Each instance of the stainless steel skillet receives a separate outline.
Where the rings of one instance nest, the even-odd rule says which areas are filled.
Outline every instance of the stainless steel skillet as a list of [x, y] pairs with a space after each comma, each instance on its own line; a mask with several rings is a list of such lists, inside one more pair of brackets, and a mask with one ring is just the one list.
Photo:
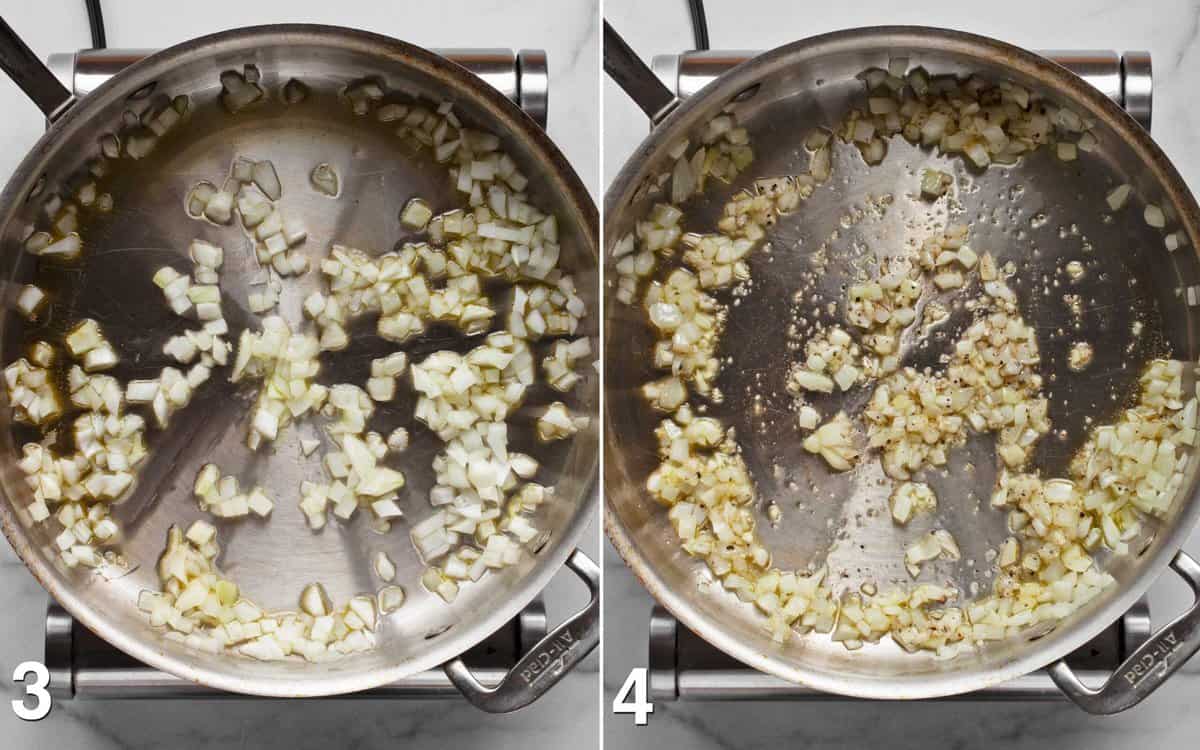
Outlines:
[[[1052, 421], [1067, 437], [1043, 441], [1035, 465], [1050, 471], [1062, 467], [1086, 435], [1085, 419], [1106, 420], [1128, 393], [1144, 361], [1166, 353], [1193, 362], [1200, 351], [1192, 288], [1200, 277], [1196, 250], [1200, 210], [1168, 159], [1133, 119], [1084, 81], [1042, 57], [994, 40], [953, 31], [915, 27], [881, 27], [842, 31], [789, 44], [741, 64], [681, 103], [606, 29], [606, 68], [656, 123], [606, 193], [605, 236], [609, 245], [627, 234], [655, 200], [643, 187], [673, 164], [669, 151], [732, 103], [751, 136], [756, 161], [733, 183], [687, 204], [688, 228], [708, 232], [725, 201], [754, 178], [802, 172], [808, 163], [801, 141], [816, 126], [832, 126], [862, 95], [857, 73], [900, 56], [937, 74], [975, 73], [1027, 87], [1096, 121], [1100, 149], [1067, 170], [1048, 153], [1035, 154], [1013, 167], [974, 173], [896, 139], [882, 165], [868, 170], [857, 155], [842, 154], [829, 181], [795, 215], [779, 221], [768, 233], [773, 252], [753, 258], [755, 289], [732, 306], [720, 355], [729, 357], [717, 384], [727, 399], [711, 410], [737, 428], [760, 497], [785, 509], [777, 529], [761, 514], [759, 526], [778, 566], [802, 566], [834, 549], [830, 564], [841, 589], [904, 575], [896, 564], [904, 535], [886, 517], [886, 492], [855, 475], [835, 477], [799, 452], [783, 382], [791, 356], [782, 341], [807, 255], [819, 247], [900, 246], [930, 222], [926, 211], [902, 196], [916, 173], [928, 165], [955, 172], [964, 183], [961, 219], [972, 221], [974, 243], [1018, 264], [1024, 315], [1037, 324], [1045, 352]], [[920, 698], [969, 692], [1049, 665], [1058, 684], [1088, 711], [1115, 712], [1141, 701], [1200, 646], [1200, 607], [1194, 606], [1132, 654], [1118, 674], [1097, 692], [1081, 685], [1060, 660], [1124, 613], [1169, 564], [1195, 589], [1200, 589], [1200, 565], [1179, 550], [1200, 516], [1195, 461], [1169, 514], [1133, 545], [1135, 555], [1106, 562], [1118, 584], [1051, 630], [1034, 632], [949, 661], [906, 653], [887, 640], [851, 653], [822, 635], [808, 635], [782, 647], [773, 643], [752, 608], [719, 591], [702, 565], [681, 551], [665, 514], [642, 488], [654, 463], [653, 416], [634, 390], [654, 375], [647, 354], [651, 340], [643, 313], [616, 302], [611, 284], [606, 289], [605, 423], [606, 529], [615, 547], [653, 595], [690, 629], [751, 667], [826, 691], [873, 698]], [[990, 490], [990, 473], [968, 474], [966, 465], [991, 466], [988, 447], [971, 444], [946, 475], [934, 479], [939, 496], [953, 499], [938, 517], [964, 544], [963, 562], [938, 568], [937, 575], [965, 589], [991, 585], [983, 554], [1005, 536], [1003, 515], [978, 510], [978, 497]], [[1104, 197], [1114, 185], [1130, 182], [1144, 201], [1163, 205], [1172, 230], [1189, 238], [1187, 248], [1168, 254], [1161, 232], [1145, 225], [1140, 206], [1106, 221]], [[1067, 371], [1066, 349], [1078, 337], [1094, 343], [1098, 359], [1083, 379]], [[1077, 288], [1065, 289], [1055, 270], [1072, 257], [1086, 259], [1090, 269]], [[897, 198], [883, 219], [863, 218], [868, 197], [888, 194]], [[1088, 310], [1078, 331], [1061, 298], [1067, 292], [1080, 294]], [[818, 287], [833, 299], [849, 274], [836, 266]], [[1145, 320], [1144, 334], [1132, 332], [1133, 320]]]
[[[236, 154], [272, 160], [284, 185], [284, 203], [307, 216], [310, 234], [305, 249], [315, 263], [334, 241], [382, 252], [404, 238], [397, 212], [407, 198], [419, 194], [436, 207], [458, 202], [442, 168], [397, 140], [390, 127], [353, 114], [340, 93], [351, 83], [372, 76], [393, 96], [450, 100], [463, 120], [500, 135], [503, 145], [529, 176], [531, 194], [561, 221], [564, 266], [575, 276], [583, 299], [595, 310], [598, 291], [596, 210], [576, 175], [542, 130], [506, 99], [459, 66], [425, 50], [383, 36], [334, 27], [287, 25], [234, 30], [186, 42], [136, 63], [79, 100], [71, 97], [7, 26], [0, 26], [0, 63], [53, 122], [17, 170], [0, 198], [0, 276], [9, 287], [35, 280], [51, 292], [52, 308], [41, 328], [33, 328], [8, 308], [0, 325], [0, 353], [11, 362], [36, 338], [58, 334], [69, 321], [85, 315], [99, 319], [122, 354], [121, 379], [158, 371], [160, 339], [177, 327], [148, 278], [197, 236], [224, 246], [233, 258], [222, 279], [228, 299], [244, 305], [256, 267], [251, 254], [241, 254], [238, 231], [189, 220], [182, 198], [197, 180], [222, 178]], [[33, 525], [24, 510], [30, 499], [13, 462], [30, 432], [7, 423], [0, 444], [0, 518], [9, 541], [46, 589], [90, 630], [147, 664], [201, 684], [232, 691], [277, 696], [313, 696], [364, 690], [440, 664], [471, 699], [486, 710], [512, 710], [536, 698], [595, 646], [598, 636], [596, 567], [573, 548], [588, 519], [597, 470], [596, 427], [550, 449], [537, 448], [526, 424], [517, 439], [545, 460], [546, 480], [559, 488], [541, 519], [547, 538], [535, 554], [499, 575], [487, 576], [448, 606], [417, 583], [422, 566], [401, 525], [386, 536], [371, 531], [363, 518], [312, 534], [295, 505], [298, 481], [318, 474], [317, 454], [305, 459], [289, 440], [272, 453], [251, 458], [241, 445], [247, 396], [215, 377], [166, 432], [150, 435], [152, 453], [137, 491], [114, 512], [124, 529], [119, 547], [134, 569], [113, 580], [60, 566], [51, 551], [52, 525]], [[343, 660], [314, 665], [202, 654], [162, 638], [133, 606], [140, 589], [157, 587], [154, 566], [168, 527], [200, 517], [189, 487], [198, 467], [209, 460], [250, 476], [281, 500], [270, 522], [223, 526], [221, 566], [265, 608], [295, 609], [299, 586], [320, 579], [335, 600], [378, 588], [369, 560], [374, 549], [386, 549], [410, 598], [380, 631], [376, 650]], [[111, 214], [86, 214], [80, 230], [89, 248], [78, 266], [63, 271], [22, 253], [23, 238], [40, 219], [45, 200], [64, 191], [98, 154], [101, 134], [129, 129], [131, 118], [164, 96], [189, 96], [189, 116], [144, 159], [112, 159], [102, 188], [114, 196]], [[593, 590], [592, 602], [535, 646], [496, 692], [482, 688], [457, 658], [527, 604], [567, 561]], [[410, 425], [413, 400], [403, 395], [379, 415], [383, 430], [407, 423], [415, 438], [401, 465], [410, 480], [402, 505], [411, 523], [427, 516], [436, 437]], [[255, 65], [267, 99], [232, 116], [219, 104], [220, 73]], [[325, 364], [327, 377], [359, 380], [364, 362], [390, 347], [365, 335], [360, 346]], [[342, 177], [343, 193], [333, 201], [308, 189], [308, 174], [318, 162], [332, 163]], [[414, 342], [409, 353], [417, 358], [442, 347], [472, 345], [443, 331]], [[591, 376], [568, 404], [581, 412], [596, 411], [598, 379]], [[286, 315], [320, 282], [313, 273], [285, 295], [281, 308]], [[304, 83], [310, 95], [300, 104], [286, 105], [279, 91], [292, 78]], [[225, 310], [233, 329], [255, 324], [247, 309]], [[583, 332], [594, 336], [599, 328], [594, 315]], [[528, 404], [551, 401], [548, 390]]]

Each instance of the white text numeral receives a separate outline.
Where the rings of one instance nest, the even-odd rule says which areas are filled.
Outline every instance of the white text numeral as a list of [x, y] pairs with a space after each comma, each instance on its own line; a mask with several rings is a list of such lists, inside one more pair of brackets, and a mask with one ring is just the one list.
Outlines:
[[612, 709], [614, 714], [633, 714], [635, 725], [642, 726], [647, 724], [649, 714], [653, 713], [654, 709], [653, 704], [648, 702], [647, 669], [643, 667], [639, 667], [632, 670], [622, 686], [615, 696]]
[[[11, 700], [12, 708], [17, 717], [26, 721], [37, 721], [43, 719], [51, 709], [51, 697], [46, 688], [50, 680], [50, 676], [46, 667], [42, 663], [34, 661], [26, 661], [16, 666], [13, 677], [14, 682], [25, 682], [25, 697]], [[34, 705], [29, 708], [24, 701], [27, 697], [34, 697]], [[34, 678], [32, 682], [26, 682], [31, 674]]]

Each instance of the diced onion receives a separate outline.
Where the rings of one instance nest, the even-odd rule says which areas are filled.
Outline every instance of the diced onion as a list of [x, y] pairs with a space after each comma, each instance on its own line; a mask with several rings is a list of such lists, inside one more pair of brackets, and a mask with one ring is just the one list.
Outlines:
[[314, 187], [319, 191], [331, 197], [336, 197], [339, 192], [339, 177], [334, 167], [326, 163], [316, 165], [310, 175], [310, 179]]

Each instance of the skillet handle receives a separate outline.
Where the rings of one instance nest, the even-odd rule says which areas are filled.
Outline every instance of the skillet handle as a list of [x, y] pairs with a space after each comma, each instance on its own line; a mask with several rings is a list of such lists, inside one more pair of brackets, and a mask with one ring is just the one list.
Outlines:
[[507, 713], [528, 705], [542, 696], [592, 651], [598, 645], [600, 620], [599, 566], [577, 548], [567, 560], [567, 564], [589, 588], [590, 600], [586, 607], [573, 615], [551, 631], [520, 659], [496, 687], [488, 689], [477, 680], [460, 657], [445, 664], [443, 668], [448, 678], [473, 705], [489, 713]]
[[52, 123], [75, 101], [74, 97], [39, 59], [4, 19], [0, 16], [0, 67], [9, 77], [41, 110]]
[[1089, 713], [1107, 715], [1115, 714], [1137, 705], [1161, 685], [1193, 655], [1200, 651], [1200, 563], [1180, 550], [1170, 565], [1191, 587], [1195, 599], [1188, 610], [1157, 632], [1131, 653], [1102, 687], [1093, 690], [1081, 682], [1063, 659], [1048, 668], [1049, 676], [1068, 698]]
[[609, 23], [604, 20], [603, 52], [605, 72], [634, 100], [650, 119], [653, 125], [658, 125], [681, 101], [666, 87]]

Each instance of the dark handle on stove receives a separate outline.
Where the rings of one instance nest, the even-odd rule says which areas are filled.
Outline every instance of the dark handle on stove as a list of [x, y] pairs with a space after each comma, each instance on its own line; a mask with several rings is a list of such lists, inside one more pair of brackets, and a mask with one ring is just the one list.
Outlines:
[[1138, 704], [1159, 687], [1191, 657], [1200, 651], [1200, 563], [1180, 550], [1170, 565], [1191, 587], [1195, 599], [1188, 610], [1155, 633], [1128, 656], [1103, 686], [1093, 689], [1083, 684], [1063, 659], [1047, 668], [1051, 678], [1068, 698], [1089, 713], [1106, 715], [1118, 713]]
[[605, 19], [604, 24], [603, 52], [605, 72], [634, 100], [650, 119], [653, 124], [657, 124], [679, 104], [679, 100], [657, 77]]
[[0, 17], [0, 67], [19, 88], [39, 107], [49, 120], [54, 121], [74, 101], [74, 97], [39, 59], [4, 19]]
[[505, 713], [517, 710], [539, 699], [598, 645], [600, 609], [599, 567], [577, 548], [568, 559], [567, 564], [589, 588], [590, 600], [586, 606], [549, 632], [526, 654], [522, 656], [499, 684], [490, 689], [483, 686], [474, 676], [460, 657], [443, 666], [449, 679], [473, 705], [489, 713]]

